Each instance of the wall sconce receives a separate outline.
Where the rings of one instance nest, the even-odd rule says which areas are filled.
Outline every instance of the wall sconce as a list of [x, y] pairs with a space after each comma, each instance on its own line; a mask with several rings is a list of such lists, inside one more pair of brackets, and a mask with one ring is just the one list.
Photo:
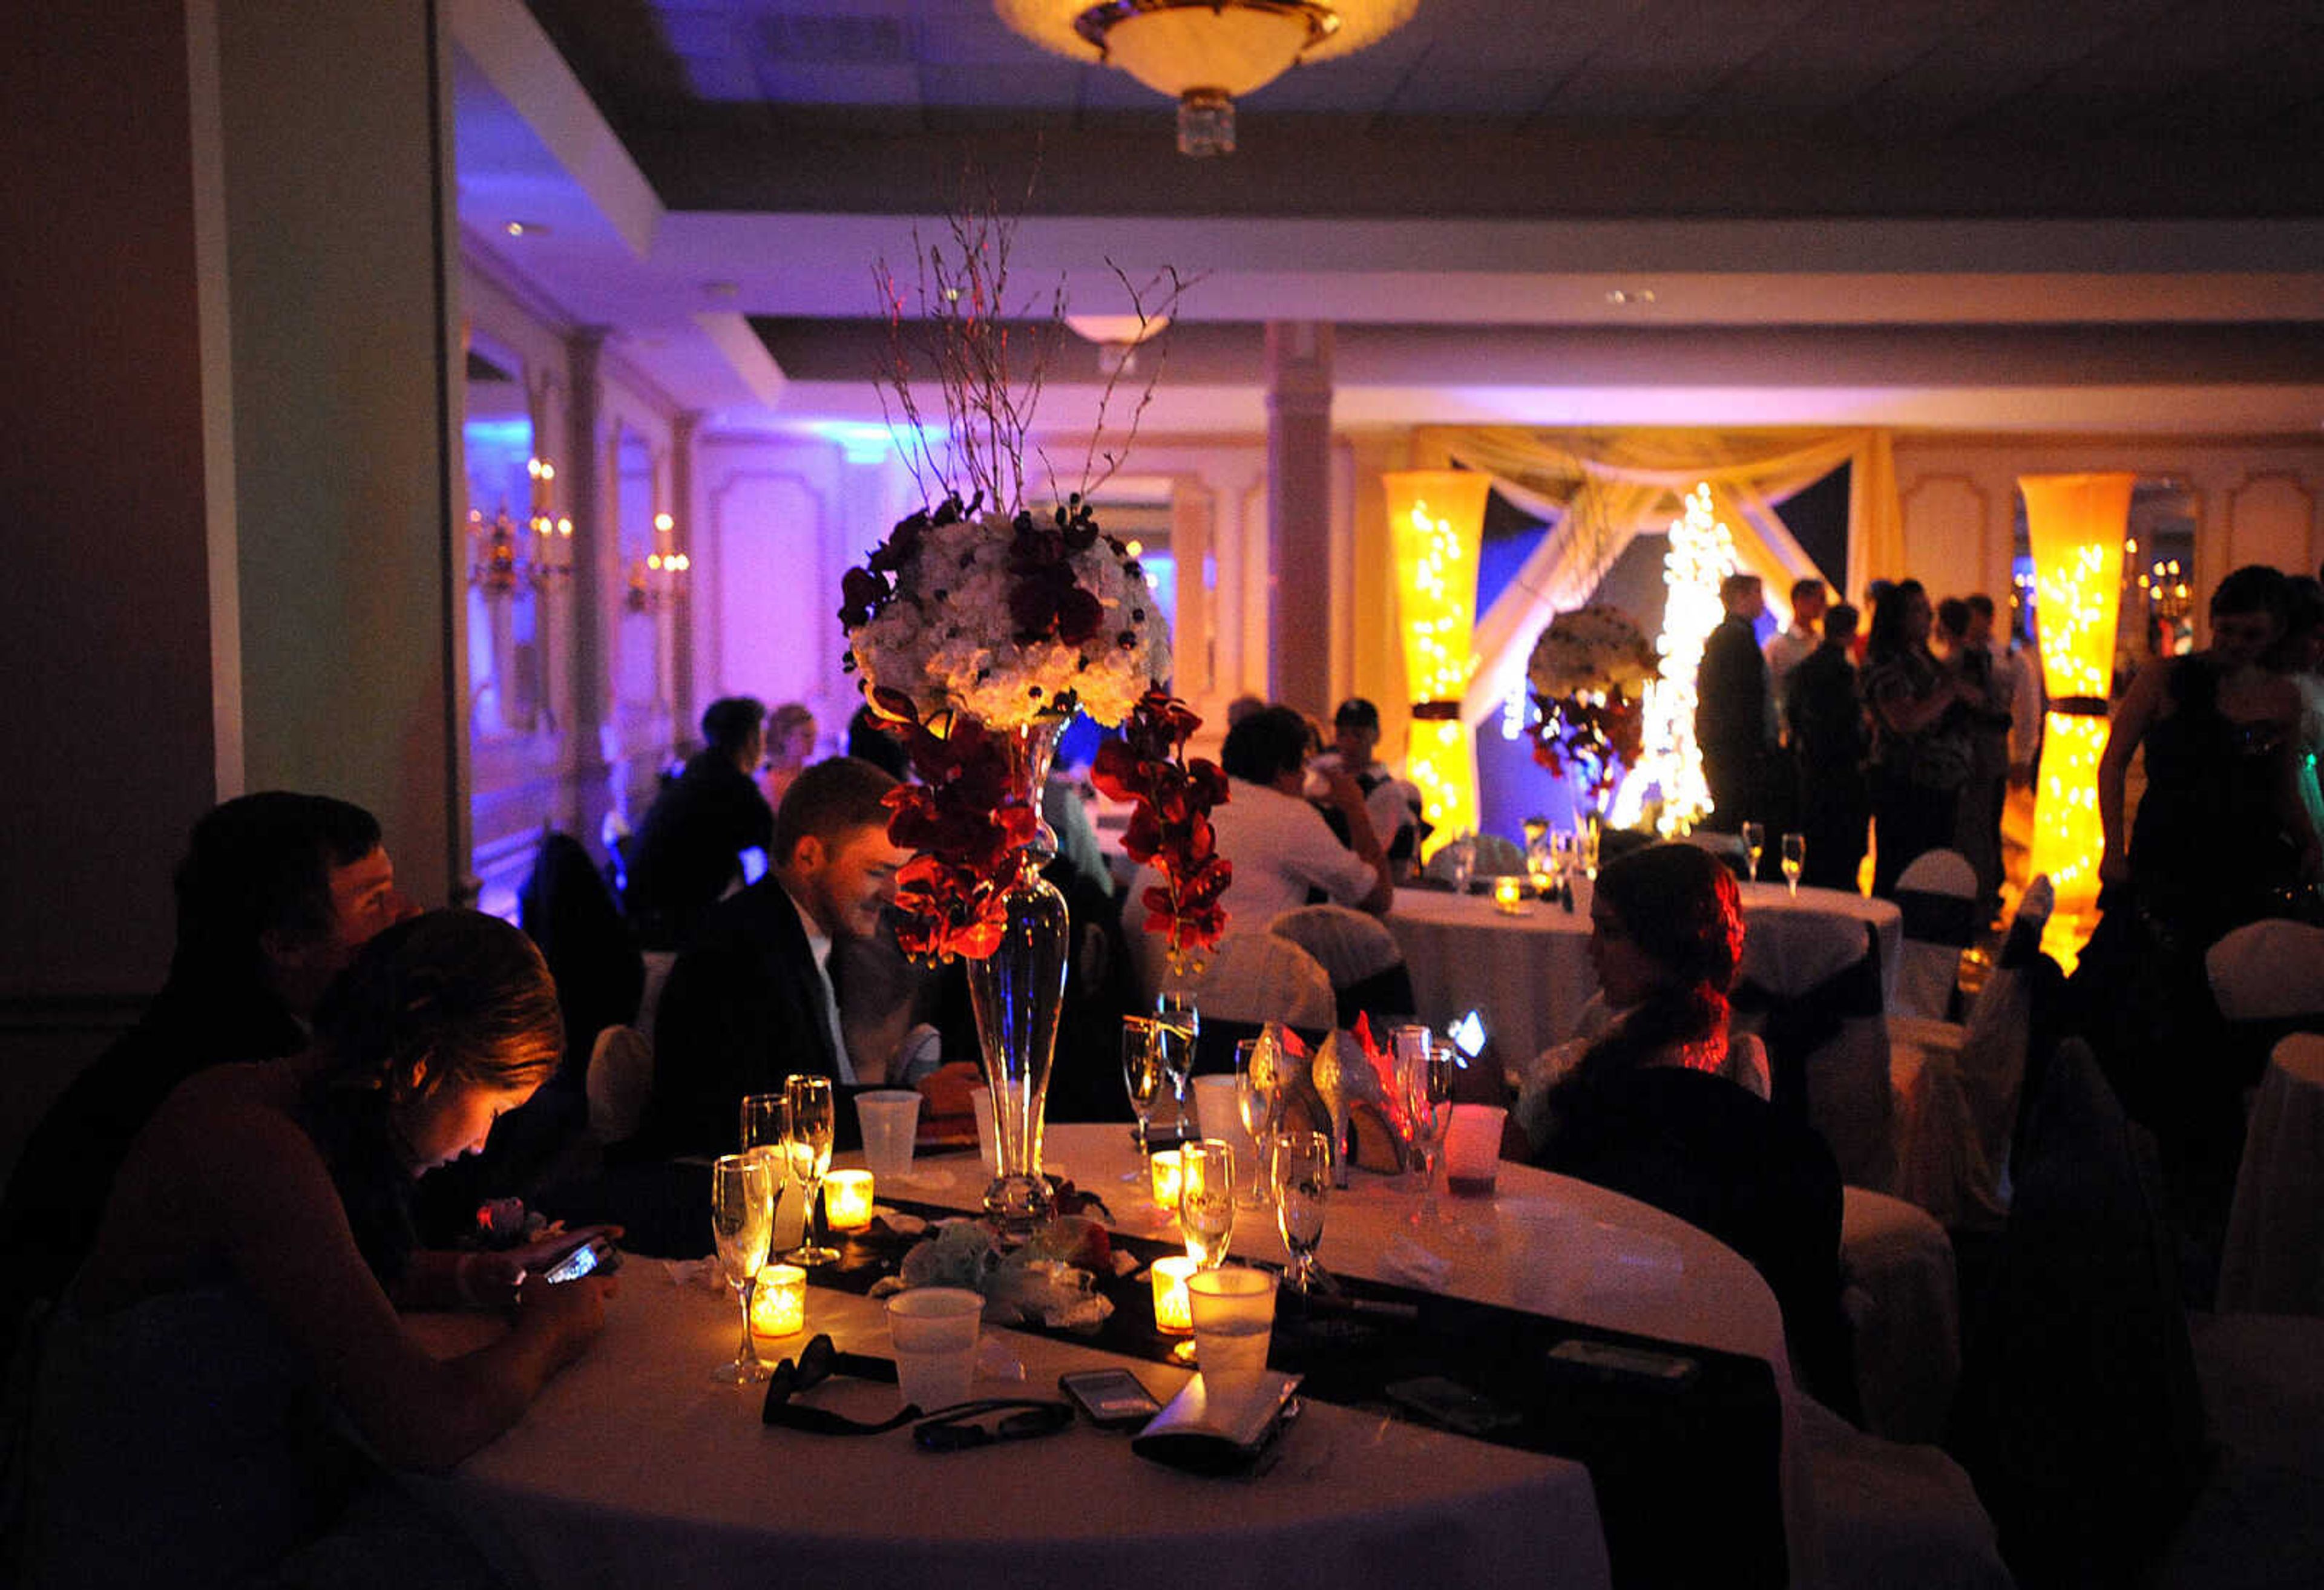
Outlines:
[[528, 459], [528, 473], [530, 478], [531, 508], [528, 525], [533, 535], [530, 582], [539, 590], [571, 576], [573, 523], [569, 516], [557, 514], [554, 503], [555, 468], [551, 462], [537, 456]]
[[484, 519], [480, 510], [471, 510], [467, 519], [472, 547], [469, 584], [490, 598], [508, 598], [527, 575], [527, 566], [521, 556], [515, 525], [503, 504], [490, 522]]
[[627, 582], [626, 605], [633, 612], [653, 611], [683, 592], [685, 577], [691, 565], [687, 554], [665, 549], [674, 530], [674, 517], [666, 511], [654, 516], [655, 549], [641, 559], [632, 560]]

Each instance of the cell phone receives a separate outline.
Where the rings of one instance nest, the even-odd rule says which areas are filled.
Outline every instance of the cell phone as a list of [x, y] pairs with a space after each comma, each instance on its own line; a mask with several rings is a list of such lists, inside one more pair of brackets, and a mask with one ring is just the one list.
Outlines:
[[1600, 1379], [1630, 1378], [1673, 1390], [1690, 1383], [1700, 1372], [1699, 1361], [1691, 1357], [1618, 1344], [1572, 1337], [1560, 1342], [1547, 1353], [1553, 1363], [1591, 1373]]
[[1473, 1008], [1451, 1025], [1447, 1034], [1458, 1051], [1468, 1060], [1477, 1059], [1484, 1048], [1487, 1035], [1479, 1011]]
[[620, 1252], [608, 1238], [600, 1236], [593, 1237], [571, 1250], [542, 1273], [542, 1280], [551, 1283], [567, 1282], [594, 1273], [609, 1273], [620, 1266]]
[[1132, 1374], [1120, 1368], [1062, 1373], [1058, 1381], [1059, 1389], [1091, 1421], [1102, 1429], [1115, 1429], [1139, 1428], [1160, 1411], [1160, 1405]]
[[1460, 1433], [1482, 1437], [1520, 1421], [1520, 1414], [1448, 1378], [1432, 1375], [1396, 1382], [1382, 1388], [1390, 1401]]

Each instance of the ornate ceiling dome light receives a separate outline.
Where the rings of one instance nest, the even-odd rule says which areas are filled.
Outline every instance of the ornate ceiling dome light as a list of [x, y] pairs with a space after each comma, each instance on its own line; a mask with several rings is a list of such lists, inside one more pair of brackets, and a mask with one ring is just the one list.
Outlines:
[[1375, 41], [1408, 20], [1419, 0], [995, 0], [997, 13], [1009, 27], [1056, 54], [1120, 67], [1143, 85], [1179, 100], [1178, 144], [1181, 152], [1197, 156], [1231, 153], [1234, 148], [1233, 100], [1270, 82], [1295, 65], [1349, 54]]

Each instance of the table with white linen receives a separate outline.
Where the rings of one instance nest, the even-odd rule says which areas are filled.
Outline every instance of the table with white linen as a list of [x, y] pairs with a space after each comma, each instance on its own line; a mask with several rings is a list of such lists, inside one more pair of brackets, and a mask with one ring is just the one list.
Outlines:
[[[549, 1383], [521, 1424], [462, 1465], [440, 1493], [503, 1560], [544, 1584], [664, 1585], [835, 1581], [1014, 1589], [1027, 1582], [1155, 1586], [1396, 1585], [1606, 1585], [1609, 1573], [1589, 1473], [1572, 1462], [1314, 1402], [1281, 1439], [1273, 1467], [1257, 1481], [1196, 1479], [1134, 1457], [1125, 1438], [1078, 1425], [1059, 1436], [940, 1456], [917, 1451], [906, 1432], [843, 1439], [762, 1427], [760, 1389], [715, 1384], [708, 1371], [734, 1349], [739, 1313], [731, 1298], [674, 1280], [659, 1261], [634, 1260], [591, 1352]], [[1747, 1263], [1703, 1234], [1643, 1205], [1562, 1177], [1505, 1164], [1497, 1199], [1448, 1204], [1452, 1224], [1423, 1236], [1447, 1265], [1439, 1291], [1766, 1358], [1784, 1398], [1785, 1523], [1795, 1568], [1812, 1549], [1780, 1317], [1771, 1293]], [[1332, 1200], [1319, 1257], [1327, 1269], [1394, 1278], [1414, 1195], [1397, 1181], [1362, 1175]], [[1050, 1166], [1106, 1196], [1122, 1230], [1152, 1236], [1164, 1229], [1148, 1199], [1118, 1177], [1137, 1161], [1123, 1126], [1050, 1127]], [[1060, 1370], [1118, 1364], [1167, 1401], [1186, 1372], [1043, 1337], [988, 1328], [987, 1341], [1023, 1364], [1022, 1383], [982, 1373], [974, 1393], [1051, 1395]], [[807, 1326], [858, 1352], [890, 1351], [879, 1305], [844, 1292], [809, 1289]], [[887, 1196], [964, 1208], [982, 1190], [975, 1160], [927, 1161]], [[894, 1387], [833, 1380], [814, 1400], [862, 1419], [894, 1410]], [[1240, 1214], [1233, 1252], [1279, 1263], [1284, 1252], [1264, 1215]]]
[[[1570, 913], [1553, 902], [1527, 901], [1514, 916], [1499, 910], [1489, 896], [1407, 888], [1399, 891], [1387, 922], [1404, 951], [1422, 1022], [1441, 1027], [1475, 1008], [1505, 1066], [1519, 1066], [1570, 1034], [1577, 1014], [1597, 987], [1587, 952], [1590, 924], [1587, 882], [1576, 883], [1577, 908]], [[1784, 924], [1792, 919], [1842, 917], [1870, 925], [1877, 934], [1885, 995], [1891, 997], [1902, 942], [1902, 914], [1893, 903], [1846, 891], [1803, 887], [1794, 899], [1782, 884], [1741, 885], [1747, 938], [1746, 960], [1783, 954]]]
[[2218, 1311], [2324, 1315], [2324, 1036], [2297, 1033], [2278, 1043], [2263, 1078], [2250, 1117], [2223, 1251], [2216, 1305]]

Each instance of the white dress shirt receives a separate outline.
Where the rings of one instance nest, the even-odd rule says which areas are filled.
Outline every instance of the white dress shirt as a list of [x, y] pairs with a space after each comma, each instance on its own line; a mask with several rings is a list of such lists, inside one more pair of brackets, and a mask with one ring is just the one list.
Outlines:
[[1277, 914], [1306, 905], [1309, 888], [1322, 888], [1333, 902], [1355, 906], [1379, 886], [1379, 872], [1340, 841], [1319, 812], [1305, 799], [1263, 786], [1230, 778], [1230, 799], [1211, 813], [1218, 852], [1231, 863], [1234, 878], [1221, 899], [1233, 931], [1263, 931]]
[[839, 1074], [837, 1080], [842, 1085], [853, 1086], [858, 1081], [843, 1032], [835, 988], [827, 968], [834, 941], [823, 933], [812, 915], [786, 889], [785, 895], [798, 914], [823, 991], [825, 1014]]

